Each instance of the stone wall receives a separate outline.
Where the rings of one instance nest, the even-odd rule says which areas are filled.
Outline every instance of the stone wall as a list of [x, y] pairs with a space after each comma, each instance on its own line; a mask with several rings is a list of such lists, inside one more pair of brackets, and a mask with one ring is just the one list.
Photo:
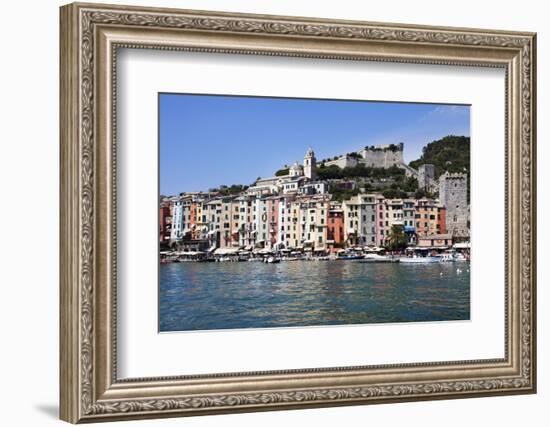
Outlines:
[[435, 169], [433, 164], [422, 164], [418, 169], [418, 184], [420, 188], [429, 190], [431, 182], [433, 182], [435, 175]]
[[362, 158], [361, 163], [368, 167], [389, 168], [393, 166], [397, 166], [404, 163], [403, 154], [403, 143], [393, 144], [370, 146], [364, 148], [358, 151], [358, 153]]
[[457, 236], [464, 237], [469, 236], [469, 210], [467, 198], [467, 190], [468, 188], [467, 175], [462, 173], [455, 173], [451, 174], [447, 172], [440, 176], [439, 181], [439, 199], [441, 203], [446, 209], [446, 224], [447, 232]]
[[339, 157], [335, 160], [324, 161], [321, 163], [324, 163], [326, 167], [327, 166], [335, 165], [341, 168], [342, 169], [346, 167], [352, 167], [357, 166], [358, 162], [356, 158], [345, 155]]

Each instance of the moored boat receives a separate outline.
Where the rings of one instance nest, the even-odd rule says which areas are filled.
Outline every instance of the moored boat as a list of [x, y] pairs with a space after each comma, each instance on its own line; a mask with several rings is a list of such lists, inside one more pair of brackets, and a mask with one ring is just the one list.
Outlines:
[[399, 259], [399, 263], [417, 264], [436, 263], [440, 262], [440, 261], [438, 257], [427, 256], [425, 257], [404, 257]]
[[381, 255], [374, 253], [368, 253], [361, 262], [397, 262], [398, 260], [399, 259], [386, 255]]

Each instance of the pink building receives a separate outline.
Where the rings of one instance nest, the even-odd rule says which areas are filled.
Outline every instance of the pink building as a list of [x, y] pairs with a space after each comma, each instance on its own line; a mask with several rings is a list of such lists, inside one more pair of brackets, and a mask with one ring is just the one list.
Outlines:
[[272, 248], [277, 243], [277, 239], [279, 223], [279, 199], [274, 197], [267, 199], [267, 214], [268, 230], [269, 234], [267, 243], [267, 247]]
[[376, 223], [375, 227], [376, 235], [376, 244], [379, 246], [383, 246], [388, 233], [389, 225], [388, 215], [388, 211], [386, 201], [383, 197], [378, 197], [376, 203]]

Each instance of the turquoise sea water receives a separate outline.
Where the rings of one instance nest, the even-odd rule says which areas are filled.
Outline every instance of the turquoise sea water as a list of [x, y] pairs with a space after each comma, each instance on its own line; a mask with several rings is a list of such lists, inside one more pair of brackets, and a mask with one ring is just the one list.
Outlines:
[[160, 299], [159, 316], [161, 332], [175, 331], [356, 324], [399, 322], [466, 320], [470, 319], [470, 282], [469, 263], [406, 264], [394, 263], [363, 263], [351, 261], [298, 261], [273, 264], [255, 262], [197, 263], [191, 262], [160, 265]]

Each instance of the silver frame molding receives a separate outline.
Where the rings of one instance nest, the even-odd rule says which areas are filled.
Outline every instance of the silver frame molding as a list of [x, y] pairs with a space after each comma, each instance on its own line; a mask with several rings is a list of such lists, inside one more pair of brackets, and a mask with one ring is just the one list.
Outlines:
[[[532, 33], [331, 20], [77, 3], [61, 7], [60, 120], [61, 155], [60, 250], [60, 418], [71, 423], [284, 409], [528, 393], [536, 392], [536, 186], [535, 103], [536, 35]], [[116, 361], [116, 64], [117, 48], [180, 50], [237, 54], [307, 57], [328, 59], [500, 67], [506, 70], [506, 162], [506, 226], [505, 341], [504, 359], [256, 372], [164, 378], [117, 379]]]

